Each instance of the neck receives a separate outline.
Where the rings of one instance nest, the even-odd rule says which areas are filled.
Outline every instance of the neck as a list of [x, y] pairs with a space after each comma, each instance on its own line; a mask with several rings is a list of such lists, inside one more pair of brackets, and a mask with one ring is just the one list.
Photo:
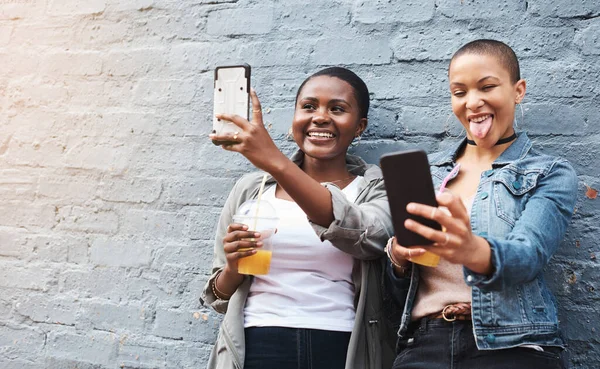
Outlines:
[[[499, 139], [495, 144], [496, 146], [503, 145], [509, 143], [513, 141], [517, 138], [516, 132], [512, 131], [514, 132], [509, 136], [504, 137]], [[468, 145], [477, 146], [477, 144], [474, 140], [467, 138], [467, 143]]]
[[464, 150], [462, 154], [463, 159], [469, 161], [473, 161], [492, 164], [506, 149], [511, 144], [500, 145], [487, 148], [466, 144]]
[[305, 155], [301, 168], [307, 174], [318, 182], [332, 182], [347, 179], [351, 176], [346, 167], [345, 155], [343, 156], [324, 161], [325, 160], [316, 159]]

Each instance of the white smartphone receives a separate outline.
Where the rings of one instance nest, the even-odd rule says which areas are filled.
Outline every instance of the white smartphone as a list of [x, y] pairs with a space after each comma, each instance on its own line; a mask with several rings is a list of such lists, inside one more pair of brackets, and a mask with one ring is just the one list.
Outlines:
[[213, 133], [222, 134], [239, 131], [239, 128], [233, 123], [216, 118], [215, 114], [235, 114], [243, 117], [249, 119], [250, 91], [250, 85], [251, 67], [247, 63], [242, 65], [224, 66], [220, 66], [215, 69], [214, 80], [214, 103], [213, 126]]

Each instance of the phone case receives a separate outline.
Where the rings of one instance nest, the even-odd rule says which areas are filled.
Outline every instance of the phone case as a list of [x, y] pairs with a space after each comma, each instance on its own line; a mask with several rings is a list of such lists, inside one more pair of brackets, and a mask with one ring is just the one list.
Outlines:
[[236, 114], [248, 119], [249, 115], [249, 109], [250, 95], [249, 97], [251, 68], [247, 63], [242, 65], [224, 66], [220, 66], [215, 69], [214, 84], [214, 102], [213, 129], [215, 133], [221, 134], [238, 131], [239, 129], [236, 125], [230, 122], [220, 120], [215, 117], [216, 114]]
[[410, 202], [415, 202], [433, 206], [438, 206], [435, 196], [429, 165], [426, 153], [421, 150], [407, 150], [383, 155], [380, 159], [380, 163], [384, 177], [384, 181], [390, 207], [395, 234], [399, 244], [403, 246], [426, 245], [432, 244], [434, 242], [404, 228], [405, 219], [410, 218], [434, 229], [441, 230], [439, 223], [422, 217], [409, 214], [406, 210], [406, 205]]

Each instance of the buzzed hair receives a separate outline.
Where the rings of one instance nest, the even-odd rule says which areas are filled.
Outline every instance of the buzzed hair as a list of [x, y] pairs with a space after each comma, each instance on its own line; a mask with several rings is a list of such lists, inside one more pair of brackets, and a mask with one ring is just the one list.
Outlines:
[[470, 42], [462, 46], [452, 57], [450, 64], [458, 57], [465, 54], [486, 55], [496, 58], [506, 69], [509, 73], [511, 80], [513, 84], [521, 79], [519, 63], [516, 55], [512, 48], [500, 41], [488, 39], [478, 39]]

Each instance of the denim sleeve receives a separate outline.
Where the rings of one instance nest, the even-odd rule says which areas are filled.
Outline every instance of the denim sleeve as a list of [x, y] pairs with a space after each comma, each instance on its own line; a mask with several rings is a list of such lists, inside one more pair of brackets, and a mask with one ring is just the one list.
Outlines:
[[492, 264], [495, 270], [491, 276], [485, 276], [464, 268], [465, 282], [471, 286], [475, 286], [484, 290], [502, 290], [509, 287], [531, 281], [542, 271], [562, 241], [574, 210], [577, 194], [578, 179], [575, 171], [566, 160], [561, 159], [556, 161], [547, 174], [540, 179], [534, 192], [527, 202], [523, 211], [510, 233], [504, 238], [485, 237], [492, 249]]
[[351, 255], [356, 259], [367, 260], [376, 259], [384, 255], [384, 246], [393, 233], [393, 229], [388, 201], [383, 180], [379, 180], [370, 189], [365, 199], [359, 204], [348, 200], [345, 194], [335, 185], [327, 184], [326, 188], [331, 192], [334, 220], [327, 228], [311, 222], [312, 227], [322, 241], [328, 240], [337, 248]]

